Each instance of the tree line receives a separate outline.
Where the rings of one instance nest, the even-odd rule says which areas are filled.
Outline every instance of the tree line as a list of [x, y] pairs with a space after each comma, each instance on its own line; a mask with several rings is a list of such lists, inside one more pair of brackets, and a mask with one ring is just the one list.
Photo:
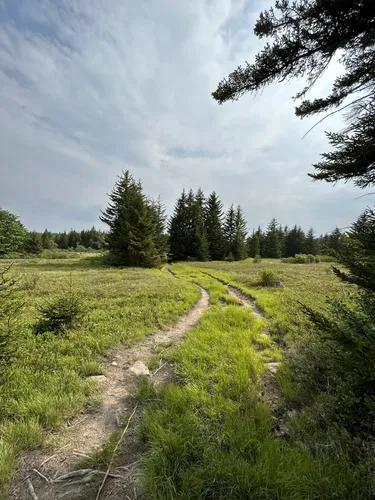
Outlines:
[[5, 254], [17, 252], [38, 255], [44, 250], [110, 250], [110, 255], [107, 259], [111, 264], [152, 267], [168, 260], [175, 261], [241, 260], [250, 257], [280, 258], [293, 257], [297, 254], [330, 255], [338, 253], [345, 235], [337, 228], [331, 233], [316, 237], [314, 229], [310, 228], [306, 234], [300, 226], [284, 227], [273, 217], [264, 232], [260, 227], [249, 235], [247, 229], [247, 223], [241, 206], [233, 204], [224, 212], [224, 206], [217, 193], [213, 192], [206, 198], [200, 187], [196, 192], [183, 190], [176, 202], [172, 216], [167, 220], [161, 199], [153, 200], [145, 195], [140, 181], [135, 181], [130, 172], [126, 170], [119, 178], [110, 196], [110, 203], [99, 219], [110, 227], [108, 232], [93, 228], [79, 231], [72, 229], [68, 232], [52, 232], [47, 229], [41, 233], [34, 231], [28, 232], [16, 216], [5, 210], [0, 210], [0, 250]]

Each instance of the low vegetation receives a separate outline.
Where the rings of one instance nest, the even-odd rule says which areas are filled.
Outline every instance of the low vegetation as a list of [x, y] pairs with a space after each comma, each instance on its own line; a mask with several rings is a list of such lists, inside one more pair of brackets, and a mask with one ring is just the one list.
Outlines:
[[[285, 334], [292, 339], [295, 327], [288, 328], [296, 318], [290, 314], [299, 308], [293, 299], [298, 293], [298, 284], [295, 278], [296, 267], [275, 263], [273, 272], [281, 274], [289, 286], [282, 290], [254, 287], [259, 267], [254, 270], [251, 263], [225, 264], [196, 264], [192, 267], [178, 265], [173, 268], [178, 274], [192, 279], [209, 290], [212, 298], [211, 309], [204, 315], [197, 328], [188, 334], [184, 344], [169, 356], [174, 361], [178, 382], [153, 393], [146, 390], [146, 408], [142, 426], [142, 435], [146, 443], [146, 452], [143, 463], [146, 474], [145, 484], [150, 498], [211, 499], [215, 498], [252, 499], [265, 500], [271, 498], [286, 499], [368, 499], [370, 491], [367, 468], [350, 461], [345, 452], [335, 454], [340, 443], [337, 439], [327, 448], [320, 438], [315, 441], [320, 445], [313, 450], [308, 446], [313, 432], [301, 413], [296, 417], [286, 438], [280, 439], [272, 431], [274, 423], [268, 406], [260, 396], [262, 380], [265, 375], [265, 362], [281, 361], [282, 354], [278, 345], [265, 341], [261, 334], [265, 321], [256, 319], [250, 310], [235, 305], [221, 306], [227, 301], [226, 288], [206, 274], [239, 286], [244, 290], [259, 297], [259, 303], [266, 312], [272, 330], [283, 312]], [[319, 294], [324, 278], [328, 278], [326, 289], [341, 296], [342, 286], [335, 289], [336, 280], [320, 268], [309, 296], [311, 301], [320, 302]], [[280, 385], [297, 407], [301, 408], [296, 398], [292, 399], [293, 383], [285, 368], [280, 370]], [[309, 273], [304, 279], [305, 287], [314, 275], [304, 268], [298, 272], [302, 278], [304, 271]], [[280, 297], [288, 295], [275, 310], [274, 296]], [[306, 325], [308, 321], [305, 316], [302, 321]]]
[[[3, 275], [3, 280], [0, 284], [0, 341], [1, 345], [0, 374], [0, 482], [2, 483], [14, 473], [18, 454], [21, 450], [42, 444], [44, 430], [57, 428], [95, 399], [95, 386], [87, 377], [101, 373], [100, 356], [110, 347], [119, 343], [132, 344], [151, 332], [167, 323], [172, 322], [195, 302], [199, 294], [193, 285], [176, 280], [165, 271], [132, 269], [121, 271], [102, 266], [97, 258], [86, 258], [55, 261], [41, 259], [18, 261]], [[72, 321], [77, 309], [76, 298], [78, 294], [85, 313], [77, 324]]]

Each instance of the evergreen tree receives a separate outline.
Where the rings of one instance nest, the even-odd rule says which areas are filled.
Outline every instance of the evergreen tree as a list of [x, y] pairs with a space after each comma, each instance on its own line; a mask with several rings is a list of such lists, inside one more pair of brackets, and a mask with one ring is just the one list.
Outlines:
[[199, 188], [195, 196], [194, 202], [193, 213], [193, 226], [194, 230], [193, 235], [194, 246], [195, 248], [194, 255], [198, 261], [205, 261], [209, 259], [208, 245], [207, 240], [207, 236], [205, 227], [204, 222], [204, 207], [205, 199], [203, 191]]
[[81, 244], [80, 234], [76, 231], [72, 229], [71, 230], [68, 235], [68, 247], [71, 248], [75, 248], [79, 245]]
[[180, 197], [175, 204], [174, 212], [169, 222], [169, 243], [171, 256], [172, 260], [178, 261], [179, 260], [186, 260], [188, 256], [188, 251], [187, 246], [189, 238], [187, 201], [187, 198], [185, 190], [183, 190]]
[[24, 227], [19, 220], [17, 216], [8, 211], [0, 209], [0, 252], [6, 253], [13, 252], [19, 252], [23, 250], [24, 243], [27, 237], [27, 233]]
[[247, 253], [249, 257], [253, 257], [253, 258], [261, 255], [261, 244], [260, 242], [261, 238], [260, 234], [261, 232], [259, 227], [257, 231], [253, 231], [252, 235], [248, 237], [246, 242], [247, 248]]
[[50, 250], [56, 248], [57, 245], [56, 244], [54, 240], [53, 234], [46, 229], [45, 230], [41, 236], [43, 249], [47, 249]]
[[24, 248], [26, 253], [30, 254], [34, 254], [37, 255], [41, 253], [43, 249], [42, 239], [40, 234], [35, 231], [31, 231], [33, 232], [29, 232], [26, 239]]
[[318, 252], [318, 245], [313, 228], [310, 228], [307, 233], [306, 235], [304, 249], [305, 253], [308, 254], [316, 255]]
[[297, 227], [296, 224], [287, 234], [285, 238], [285, 257], [293, 257], [297, 254], [304, 253], [305, 249], [305, 234], [301, 227]]
[[155, 221], [155, 244], [159, 254], [163, 256], [163, 260], [166, 260], [169, 250], [168, 240], [168, 236], [166, 233], [166, 221], [165, 208], [159, 196], [156, 200], [151, 201], [151, 204]]
[[106, 209], [102, 213], [99, 219], [110, 227], [107, 236], [107, 243], [113, 264], [124, 266], [153, 267], [161, 262], [162, 257], [158, 252], [156, 241], [156, 230], [155, 215], [152, 206], [143, 193], [141, 183], [134, 180], [129, 171], [125, 171], [119, 178], [109, 196], [110, 201]]
[[225, 256], [225, 240], [222, 227], [223, 209], [223, 205], [215, 192], [212, 192], [207, 200], [205, 208], [205, 223], [209, 253], [212, 260], [222, 260]]
[[241, 260], [246, 258], [246, 233], [247, 235], [246, 223], [243, 212], [240, 206], [238, 206], [235, 213], [235, 233], [232, 252], [233, 258], [236, 260]]
[[268, 258], [281, 258], [282, 252], [280, 237], [279, 225], [278, 225], [277, 221], [274, 217], [269, 224], [267, 228], [267, 232], [265, 237], [264, 252], [264, 256]]
[[225, 216], [223, 227], [223, 233], [225, 238], [226, 246], [225, 244], [226, 252], [226, 257], [234, 258], [234, 250], [236, 235], [236, 212], [233, 203], [229, 208]]
[[68, 249], [68, 236], [65, 230], [64, 232], [59, 234], [57, 238], [57, 244], [59, 249]]
[[317, 172], [311, 175], [315, 179], [323, 179], [329, 182], [353, 179], [358, 186], [363, 187], [370, 186], [375, 183], [375, 115], [374, 111], [375, 83], [374, 61], [375, 57], [375, 2], [371, 0], [354, 1], [350, 0], [307, 0], [298, 2], [285, 0], [276, 2], [275, 8], [263, 12], [256, 23], [254, 31], [259, 38], [270, 37], [274, 39], [273, 43], [266, 45], [261, 52], [256, 55], [254, 63], [238, 68], [219, 84], [212, 96], [220, 103], [237, 99], [247, 92], [257, 92], [274, 81], [284, 81], [290, 78], [307, 76], [307, 85], [295, 98], [303, 98], [321, 76], [339, 51], [343, 74], [336, 77], [331, 93], [326, 97], [309, 100], [304, 99], [296, 109], [297, 116], [304, 117], [331, 110], [337, 112], [347, 98], [354, 95], [356, 98], [341, 108], [349, 110], [350, 123], [344, 132], [327, 134], [334, 151], [322, 155], [324, 160], [314, 166]]

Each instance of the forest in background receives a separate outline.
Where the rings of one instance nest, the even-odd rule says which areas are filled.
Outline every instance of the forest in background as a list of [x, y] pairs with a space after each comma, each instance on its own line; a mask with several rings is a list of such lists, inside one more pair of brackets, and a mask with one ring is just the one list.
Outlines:
[[[315, 230], [311, 227], [306, 233], [301, 226], [282, 226], [274, 217], [263, 231], [260, 227], [248, 233], [248, 225], [241, 206], [232, 204], [226, 211], [219, 197], [214, 191], [206, 198], [202, 190], [198, 189], [196, 193], [183, 190], [175, 205], [173, 214], [168, 219], [165, 215], [165, 210], [160, 199], [153, 203], [157, 207], [159, 236], [163, 241], [164, 260], [168, 259], [172, 261], [242, 260], [248, 257], [281, 258], [289, 258], [301, 254], [317, 256], [335, 256], [341, 247], [345, 234], [336, 227], [332, 232], [317, 236]], [[43, 232], [28, 231], [16, 215], [0, 208], [0, 251], [3, 257], [18, 257], [30, 255], [48, 257], [58, 256], [56, 250], [79, 252], [104, 251], [107, 247], [107, 232], [96, 228], [55, 232], [47, 229]]]

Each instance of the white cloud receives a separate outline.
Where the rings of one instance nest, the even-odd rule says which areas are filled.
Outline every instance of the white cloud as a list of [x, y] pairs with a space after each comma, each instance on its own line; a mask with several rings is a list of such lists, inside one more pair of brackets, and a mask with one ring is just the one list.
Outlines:
[[[153, 196], [161, 194], [170, 210], [181, 189], [200, 186], [208, 192], [215, 189], [226, 204], [233, 202], [243, 205], [251, 227], [276, 216], [284, 223], [299, 223], [325, 231], [336, 225], [347, 225], [369, 200], [353, 201], [359, 192], [350, 186], [335, 192], [330, 185], [312, 184], [306, 174], [327, 145], [321, 125], [301, 141], [301, 137], [313, 122], [300, 122], [293, 114], [292, 97], [302, 84], [274, 85], [255, 98], [248, 96], [236, 103], [219, 106], [210, 97], [219, 80], [239, 64], [251, 59], [260, 46], [252, 31], [255, 18], [268, 2], [255, 3], [244, 0], [193, 0], [183, 3], [172, 0], [148, 1], [112, 0], [109, 5], [101, 0], [71, 0], [31, 2], [6, 0], [0, 4], [3, 21], [0, 25], [0, 122], [4, 131], [0, 140], [3, 156], [0, 191], [1, 205], [19, 214], [29, 227], [57, 229], [86, 226], [97, 222], [99, 207], [105, 205], [107, 193], [122, 169], [129, 167], [134, 175], [142, 178], [146, 189]], [[334, 66], [320, 85], [322, 90], [338, 69]], [[326, 126], [338, 125], [335, 119]], [[321, 208], [329, 206], [329, 215]]]

